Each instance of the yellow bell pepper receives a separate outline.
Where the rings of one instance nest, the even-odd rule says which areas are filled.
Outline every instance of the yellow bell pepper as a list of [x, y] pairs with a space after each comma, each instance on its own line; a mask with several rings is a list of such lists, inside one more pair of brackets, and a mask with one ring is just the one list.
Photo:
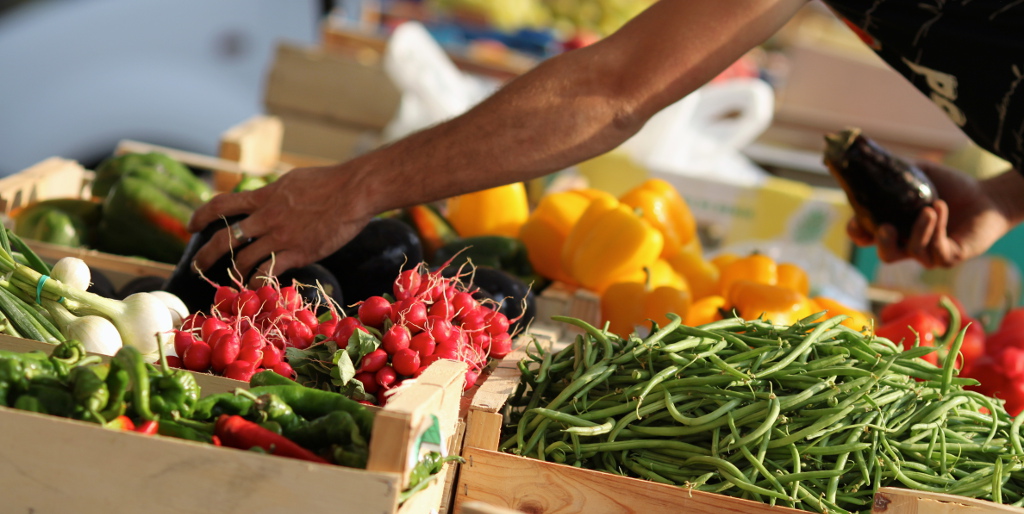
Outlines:
[[809, 278], [807, 274], [803, 269], [796, 265], [791, 263], [780, 263], [777, 267], [777, 285], [797, 291], [804, 295], [809, 295]]
[[776, 285], [778, 280], [777, 266], [774, 260], [762, 254], [752, 254], [745, 257], [741, 257], [721, 268], [719, 284], [720, 295], [730, 298], [729, 290], [734, 282], [741, 280], [747, 280], [769, 285]]
[[660, 232], [636, 214], [631, 207], [612, 198], [599, 198], [593, 201], [571, 230], [564, 244], [562, 256], [563, 269], [580, 285], [599, 294], [610, 284], [621, 280], [654, 263], [662, 252], [663, 238]]
[[779, 325], [791, 325], [815, 312], [815, 307], [809, 298], [800, 293], [784, 287], [748, 280], [736, 280], [730, 287], [728, 292], [726, 310], [733, 310], [744, 319], [756, 319], [760, 317]]
[[607, 287], [601, 297], [601, 310], [603, 320], [609, 323], [609, 331], [624, 337], [628, 336], [633, 331], [635, 326], [642, 324], [648, 320], [653, 320], [662, 326], [668, 323], [667, 313], [674, 313], [685, 319], [689, 311], [692, 299], [684, 280], [666, 265], [666, 270], [658, 271], [662, 276], [655, 281], [653, 268], [647, 268], [644, 273], [648, 279], [643, 281], [627, 280], [613, 283]]
[[622, 195], [619, 201], [641, 211], [643, 218], [663, 234], [664, 244], [661, 255], [665, 259], [673, 257], [685, 245], [696, 238], [696, 222], [687, 204], [672, 185], [661, 179], [650, 179]]
[[698, 300], [707, 296], [719, 294], [719, 269], [702, 256], [698, 238], [693, 238], [698, 244], [689, 243], [668, 261], [674, 270], [685, 278], [694, 300]]
[[529, 215], [529, 206], [525, 187], [523, 183], [515, 183], [450, 198], [446, 204], [446, 218], [462, 238], [484, 235], [497, 235], [517, 238], [521, 227], [526, 221]]
[[721, 319], [720, 309], [723, 309], [726, 305], [726, 299], [720, 295], [712, 294], [696, 300], [692, 303], [684, 322], [687, 326], [698, 326]]
[[812, 301], [822, 310], [826, 311], [828, 317], [833, 317], [842, 314], [850, 316], [842, 322], [842, 324], [857, 331], [866, 332], [873, 326], [873, 318], [868, 314], [850, 307], [830, 298], [822, 297], [812, 297]]
[[599, 197], [614, 199], [609, 193], [591, 189], [582, 189], [549, 194], [543, 197], [521, 228], [518, 237], [525, 245], [530, 262], [536, 272], [546, 278], [578, 286], [575, 280], [563, 269], [562, 262], [563, 247], [569, 233], [594, 199]]

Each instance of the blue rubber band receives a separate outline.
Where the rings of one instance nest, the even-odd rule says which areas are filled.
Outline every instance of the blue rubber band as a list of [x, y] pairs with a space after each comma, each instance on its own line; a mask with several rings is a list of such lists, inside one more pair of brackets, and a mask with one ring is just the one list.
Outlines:
[[47, 275], [41, 275], [41, 276], [37, 283], [36, 300], [37, 304], [41, 305], [41, 300], [42, 300], [41, 296], [43, 288], [45, 281], [50, 277]]

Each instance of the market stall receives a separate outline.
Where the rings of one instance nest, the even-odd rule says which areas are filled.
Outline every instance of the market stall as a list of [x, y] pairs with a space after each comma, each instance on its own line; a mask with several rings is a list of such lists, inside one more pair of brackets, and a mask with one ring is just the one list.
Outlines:
[[[989, 253], [940, 275], [884, 265], [868, 271], [846, 228], [850, 217], [871, 230], [886, 222], [907, 238], [920, 212], [937, 201], [935, 186], [912, 160], [963, 158], [962, 139], [905, 104], [901, 111], [826, 108], [829, 101], [807, 95], [806, 67], [831, 62], [833, 18], [812, 6], [780, 35], [657, 116], [619, 148], [541, 177], [377, 213], [346, 243], [315, 263], [258, 277], [237, 267], [237, 254], [260, 243], [242, 232], [243, 213], [224, 216], [193, 234], [188, 221], [215, 197], [275, 187], [309, 168], [346, 162], [460, 114], [547, 59], [601, 39], [652, 3], [647, 1], [483, 2], [398, 2], [381, 10], [344, 1], [322, 21], [320, 45], [281, 42], [267, 65], [263, 111], [223, 129], [216, 157], [127, 137], [95, 164], [52, 154], [0, 182], [0, 371], [0, 474], [5, 508], [38, 512], [122, 510], [458, 513], [541, 512], [1024, 512], [1024, 315], [1018, 266], [1011, 253]], [[193, 265], [200, 247], [229, 233], [232, 251], [201, 271]], [[858, 60], [858, 76], [893, 78]], [[778, 57], [794, 68], [775, 77]]]

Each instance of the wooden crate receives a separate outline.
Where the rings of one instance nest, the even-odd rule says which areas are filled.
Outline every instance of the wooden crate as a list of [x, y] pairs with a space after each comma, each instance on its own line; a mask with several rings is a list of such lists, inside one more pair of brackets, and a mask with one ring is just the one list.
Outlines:
[[92, 424], [0, 407], [0, 430], [6, 441], [0, 448], [0, 480], [4, 485], [4, 512], [188, 512], [205, 513], [238, 512], [323, 512], [424, 513], [437, 511], [442, 504], [445, 477], [454, 467], [450, 465], [429, 486], [399, 506], [398, 495], [406, 484], [421, 430], [437, 419], [450, 447], [456, 436], [458, 402], [466, 365], [453, 361], [437, 361], [412, 385], [397, 393], [385, 408], [378, 411], [373, 430], [367, 470], [318, 464], [163, 437], [111, 431]]
[[536, 300], [536, 313], [535, 323], [546, 331], [553, 332], [558, 339], [564, 339], [571, 335], [583, 332], [579, 328], [568, 324], [551, 321], [551, 316], [569, 316], [583, 320], [595, 326], [601, 326], [602, 322], [600, 298], [596, 293], [585, 289], [572, 286], [559, 282], [554, 282], [542, 291]]
[[[492, 78], [501, 81], [508, 81], [532, 69], [538, 63], [537, 59], [509, 49], [498, 53], [489, 53], [482, 50], [487, 47], [478, 45], [465, 54], [446, 53], [455, 66], [465, 72]], [[387, 41], [383, 36], [350, 30], [336, 23], [329, 17], [322, 27], [322, 47], [331, 52], [348, 55], [365, 63], [379, 63], [383, 56], [387, 46]]]
[[[525, 356], [521, 343], [517, 350], [502, 360], [476, 389], [469, 403], [466, 418], [467, 425], [462, 454], [466, 461], [460, 468], [454, 498], [455, 513], [488, 511], [462, 508], [472, 503], [475, 509], [506, 508], [533, 513], [560, 512], [621, 512], [625, 513], [676, 512], [719, 514], [723, 512], [748, 513], [796, 513], [805, 511], [720, 495], [523, 457], [497, 451], [500, 441], [505, 403], [518, 386], [521, 374], [516, 364]], [[1024, 513], [1024, 509], [958, 496], [930, 493], [890, 487], [879, 489], [874, 501], [873, 513], [908, 514], [940, 512], [952, 514]], [[548, 336], [541, 346], [560, 345]]]
[[[93, 173], [74, 161], [56, 157], [51, 157], [29, 168], [0, 180], [0, 212], [7, 216], [14, 210], [37, 201], [60, 198], [78, 198], [85, 199], [90, 197]], [[84, 248], [76, 248], [30, 240], [26, 240], [27, 244], [45, 260], [52, 263], [66, 256], [78, 257], [94, 268], [103, 272], [118, 289], [131, 279], [141, 276], [169, 277], [175, 266], [140, 258], [115, 255]]]

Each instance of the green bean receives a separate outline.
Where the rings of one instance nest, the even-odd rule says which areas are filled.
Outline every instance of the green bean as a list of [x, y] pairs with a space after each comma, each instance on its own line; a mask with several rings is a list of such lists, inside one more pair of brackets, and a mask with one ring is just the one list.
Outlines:
[[820, 324], [798, 345], [785, 357], [768, 368], [756, 374], [753, 378], [764, 378], [786, 367], [807, 351], [808, 351], [813, 344], [824, 336], [826, 332], [839, 323], [845, 318], [841, 316], [837, 316]]
[[780, 402], [778, 398], [772, 398], [769, 403], [769, 411], [762, 424], [745, 436], [733, 442], [726, 443], [725, 451], [730, 451], [736, 448], [750, 443], [764, 436], [774, 425], [779, 415], [780, 409]]
[[727, 412], [731, 410], [742, 402], [737, 399], [730, 400], [712, 412], [703, 416], [692, 418], [685, 417], [676, 409], [671, 396], [666, 395], [664, 400], [667, 409], [673, 419], [682, 424], [687, 426], [702, 425], [710, 422], [718, 418]]

